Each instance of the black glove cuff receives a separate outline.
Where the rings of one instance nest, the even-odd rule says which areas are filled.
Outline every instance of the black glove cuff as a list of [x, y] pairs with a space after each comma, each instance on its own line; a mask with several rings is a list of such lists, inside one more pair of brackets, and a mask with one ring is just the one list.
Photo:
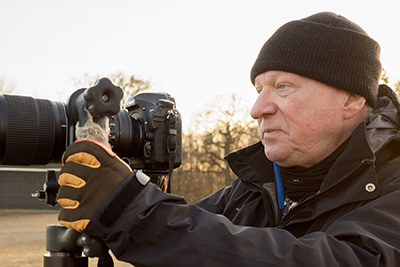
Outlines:
[[128, 175], [120, 185], [123, 188], [117, 188], [118, 193], [115, 195], [113, 194], [111, 202], [104, 210], [100, 215], [99, 218], [100, 223], [107, 227], [111, 227], [123, 213], [129, 205], [132, 202], [145, 186], [138, 181], [135, 176], [136, 172], [133, 172]]

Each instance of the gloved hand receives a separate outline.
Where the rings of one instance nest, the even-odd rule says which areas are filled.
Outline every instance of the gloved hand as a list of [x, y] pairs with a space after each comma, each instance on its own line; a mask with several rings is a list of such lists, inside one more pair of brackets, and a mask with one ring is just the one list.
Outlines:
[[89, 139], [77, 141], [68, 147], [62, 158], [62, 162], [63, 166], [59, 178], [60, 187], [57, 200], [62, 207], [59, 214], [59, 221], [63, 225], [81, 232], [85, 229], [91, 218], [96, 211], [126, 176], [128, 176], [132, 171], [128, 164], [123, 161], [110, 149], [96, 141]]

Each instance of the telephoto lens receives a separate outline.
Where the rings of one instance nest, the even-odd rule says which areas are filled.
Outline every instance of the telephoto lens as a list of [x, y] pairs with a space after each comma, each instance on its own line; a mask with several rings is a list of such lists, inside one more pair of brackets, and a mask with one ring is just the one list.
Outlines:
[[68, 124], [64, 103], [41, 99], [35, 99], [31, 97], [11, 95], [0, 95], [0, 164], [7, 165], [42, 165], [55, 162], [59, 162], [63, 152], [65, 151], [67, 138]]

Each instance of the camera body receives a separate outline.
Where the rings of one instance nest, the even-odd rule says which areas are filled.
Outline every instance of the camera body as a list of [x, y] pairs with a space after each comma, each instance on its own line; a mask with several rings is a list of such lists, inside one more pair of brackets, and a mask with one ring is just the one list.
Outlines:
[[[0, 165], [41, 165], [60, 162], [62, 154], [68, 146], [75, 141], [75, 130], [81, 121], [81, 117], [75, 114], [72, 107], [78, 106], [78, 110], [87, 109], [93, 114], [97, 114], [95, 109], [99, 107], [97, 99], [107, 99], [103, 103], [100, 110], [104, 110], [110, 102], [107, 98], [109, 94], [109, 89], [114, 85], [106, 78], [102, 83], [87, 89], [81, 89], [71, 95], [66, 104], [59, 102], [23, 96], [7, 95], [0, 95]], [[129, 99], [125, 109], [120, 110], [118, 114], [112, 115], [107, 115], [110, 129], [109, 142], [115, 152], [122, 158], [129, 162], [132, 168], [162, 174], [180, 166], [182, 141], [181, 133], [182, 125], [180, 114], [175, 107], [175, 99], [166, 93], [140, 93]], [[100, 112], [98, 117], [94, 116], [94, 121], [104, 114]], [[90, 90], [91, 96], [85, 93]], [[96, 100], [91, 102], [90, 98]], [[119, 98], [117, 113], [119, 108]]]
[[[126, 108], [117, 115], [109, 117], [110, 133], [109, 138], [109, 142], [115, 152], [121, 157], [125, 157], [129, 159], [130, 165], [137, 169], [143, 169], [147, 172], [163, 172], [171, 167], [175, 168], [179, 167], [181, 163], [182, 131], [182, 125], [180, 113], [175, 107], [175, 99], [168, 94], [164, 93], [142, 93], [134, 96], [127, 101]], [[125, 129], [120, 127], [126, 127]]]

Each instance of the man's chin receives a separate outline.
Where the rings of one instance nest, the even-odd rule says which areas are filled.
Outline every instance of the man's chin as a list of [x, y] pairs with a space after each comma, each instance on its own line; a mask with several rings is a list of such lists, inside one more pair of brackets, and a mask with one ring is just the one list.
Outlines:
[[267, 158], [271, 161], [276, 162], [278, 165], [283, 166], [280, 164], [284, 164], [285, 160], [286, 157], [283, 156], [281, 152], [275, 150], [270, 148], [266, 148], [265, 147], [264, 152]]

